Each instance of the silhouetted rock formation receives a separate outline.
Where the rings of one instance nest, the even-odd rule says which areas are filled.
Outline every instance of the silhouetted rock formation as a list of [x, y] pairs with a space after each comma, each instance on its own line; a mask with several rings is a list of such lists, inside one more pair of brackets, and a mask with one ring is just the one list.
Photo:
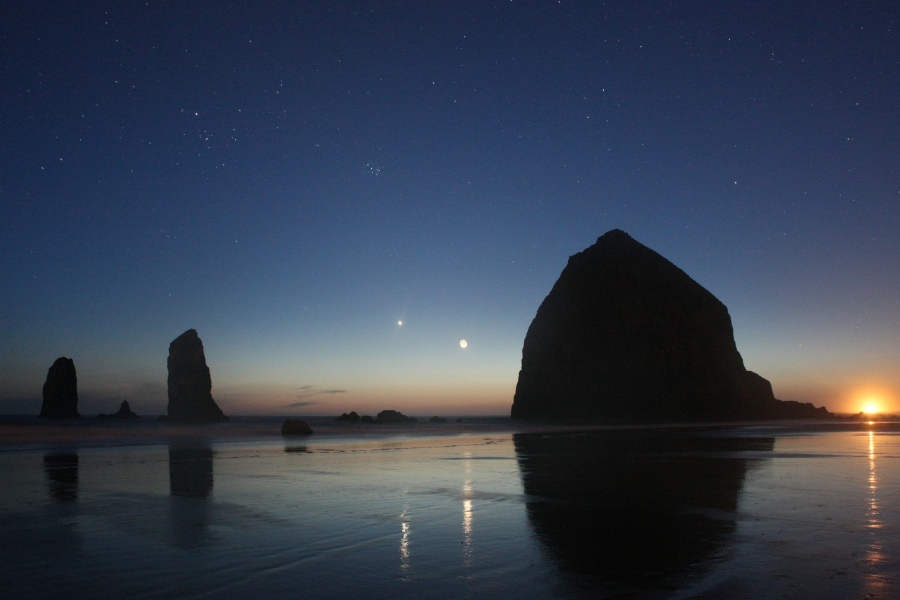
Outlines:
[[418, 423], [416, 418], [407, 416], [395, 410], [384, 410], [379, 412], [376, 418], [376, 422], [381, 424]]
[[168, 419], [175, 421], [227, 421], [228, 419], [216, 404], [211, 395], [211, 380], [209, 368], [206, 363], [202, 342], [195, 329], [190, 329], [170, 343], [167, 363], [168, 369]]
[[337, 416], [336, 421], [341, 422], [345, 422], [356, 423], [360, 421], [360, 416], [354, 410], [349, 413], [342, 413], [338, 418]]
[[562, 570], [595, 577], [608, 584], [615, 597], [667, 597], [687, 577], [702, 575], [722, 554], [735, 530], [739, 499], [746, 473], [775, 447], [773, 438], [733, 438], [667, 430], [628, 429], [560, 434], [514, 434], [513, 439], [522, 478], [528, 518], [538, 540], [545, 546]]
[[522, 419], [597, 419], [635, 421], [665, 421], [824, 417], [830, 413], [807, 404], [776, 401], [769, 381], [746, 369], [734, 341], [731, 319], [724, 304], [669, 261], [618, 229], [601, 236], [594, 245], [572, 257], [538, 311], [526, 334], [512, 417]]
[[77, 410], [78, 397], [77, 392], [77, 378], [73, 360], [66, 357], [59, 357], [50, 368], [42, 391], [43, 399], [40, 417], [59, 418], [71, 418], [80, 416]]
[[381, 424], [406, 424], [417, 423], [418, 419], [404, 415], [400, 412], [395, 410], [383, 410], [375, 417], [365, 415], [360, 417], [357, 412], [344, 413], [335, 419], [337, 422], [350, 423]]
[[282, 435], [309, 435], [314, 432], [306, 421], [299, 419], [288, 419], [283, 423], [281, 431]]
[[127, 401], [122, 401], [120, 408], [116, 413], [104, 414], [99, 414], [98, 419], [136, 419], [140, 416], [131, 411]]

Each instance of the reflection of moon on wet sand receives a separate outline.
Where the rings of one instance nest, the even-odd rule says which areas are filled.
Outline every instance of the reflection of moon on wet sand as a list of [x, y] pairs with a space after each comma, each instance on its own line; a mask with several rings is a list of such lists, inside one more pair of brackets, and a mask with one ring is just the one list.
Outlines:
[[463, 339], [461, 339], [459, 343], [460, 347], [464, 349], [467, 348], [468, 345], [467, 340]]

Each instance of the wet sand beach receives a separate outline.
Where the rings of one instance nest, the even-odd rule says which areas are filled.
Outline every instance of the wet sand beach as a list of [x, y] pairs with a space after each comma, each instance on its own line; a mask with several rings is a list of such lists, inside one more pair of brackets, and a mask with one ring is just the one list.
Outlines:
[[504, 420], [364, 428], [312, 419], [313, 437], [281, 438], [277, 420], [248, 418], [201, 428], [147, 422], [106, 424], [84, 420], [76, 426], [5, 421], [2, 425], [0, 516], [4, 533], [0, 546], [0, 575], [10, 597], [159, 598], [239, 597], [518, 598], [620, 597], [639, 598], [895, 598], [900, 554], [900, 446], [896, 424], [759, 424], [736, 426], [572, 429], [514, 425]]

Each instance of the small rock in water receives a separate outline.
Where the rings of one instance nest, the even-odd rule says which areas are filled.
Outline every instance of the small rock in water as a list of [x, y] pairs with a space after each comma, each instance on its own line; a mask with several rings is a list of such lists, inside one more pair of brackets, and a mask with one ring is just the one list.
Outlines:
[[116, 413], [98, 415], [98, 418], [103, 419], [135, 419], [140, 417], [138, 415], [131, 411], [127, 401], [122, 401], [120, 408]]
[[283, 423], [281, 431], [282, 435], [309, 435], [313, 433], [313, 431], [307, 422], [301, 419], [288, 419]]
[[344, 413], [337, 417], [336, 421], [341, 422], [345, 422], [356, 423], [360, 421], [360, 416], [354, 410], [349, 413]]
[[396, 410], [384, 410], [378, 413], [376, 420], [377, 423], [388, 423], [392, 424], [403, 423], [417, 423], [417, 418], [407, 416]]

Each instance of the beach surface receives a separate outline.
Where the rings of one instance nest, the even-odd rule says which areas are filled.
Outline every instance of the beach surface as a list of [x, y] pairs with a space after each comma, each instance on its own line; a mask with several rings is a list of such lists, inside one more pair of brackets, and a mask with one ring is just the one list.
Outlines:
[[10, 597], [155, 598], [280, 597], [465, 598], [578, 598], [585, 597], [676, 598], [896, 598], [900, 558], [900, 429], [893, 423], [818, 424], [788, 423], [729, 426], [574, 429], [570, 427], [521, 426], [502, 419], [367, 428], [310, 418], [314, 436], [282, 438], [279, 419], [241, 418], [201, 428], [152, 422], [107, 423], [85, 419], [67, 424], [8, 419], [0, 425], [0, 520], [5, 534], [0, 542], [0, 575]]

